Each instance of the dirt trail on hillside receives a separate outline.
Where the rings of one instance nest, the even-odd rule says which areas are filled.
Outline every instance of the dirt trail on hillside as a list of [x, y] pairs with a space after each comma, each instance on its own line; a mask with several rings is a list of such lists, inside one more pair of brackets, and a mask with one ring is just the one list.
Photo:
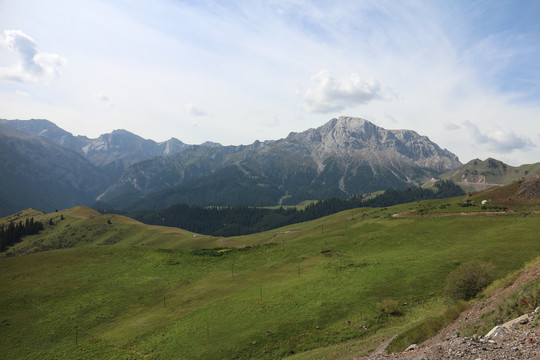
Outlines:
[[474, 216], [483, 215], [485, 216], [503, 214], [516, 213], [512, 211], [492, 211], [486, 212], [476, 211], [474, 212], [462, 212], [440, 213], [430, 213], [427, 215], [414, 212], [410, 212], [398, 213], [392, 215], [392, 217], [420, 217], [439, 216], [443, 217], [450, 216]]
[[532, 324], [534, 319], [540, 319], [540, 313], [529, 315], [531, 319], [528, 324], [507, 330], [504, 335], [496, 341], [483, 338], [484, 334], [477, 334], [481, 337], [463, 338], [458, 336], [466, 327], [478, 321], [486, 313], [497, 308], [508, 295], [528, 283], [540, 278], [540, 263], [527, 269], [509, 286], [503, 289], [498, 289], [487, 299], [474, 303], [469, 309], [465, 311], [452, 323], [438, 332], [435, 336], [422, 343], [413, 350], [401, 353], [385, 354], [381, 347], [367, 357], [355, 358], [356, 360], [403, 359], [423, 359], [427, 360], [436, 359], [454, 359], [458, 358], [475, 360], [480, 359], [535, 359], [540, 360], [540, 329]]

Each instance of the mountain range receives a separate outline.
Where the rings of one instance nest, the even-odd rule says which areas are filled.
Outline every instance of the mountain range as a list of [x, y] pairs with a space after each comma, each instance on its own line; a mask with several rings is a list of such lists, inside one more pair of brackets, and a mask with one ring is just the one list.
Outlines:
[[124, 130], [115, 130], [110, 133], [102, 135], [95, 139], [90, 139], [85, 136], [75, 136], [47, 120], [43, 119], [32, 119], [30, 120], [0, 120], [0, 124], [8, 126], [30, 135], [43, 137], [63, 147], [79, 153], [91, 163], [100, 168], [110, 177], [112, 181], [121, 175], [125, 168], [133, 164], [155, 156], [167, 156], [178, 152], [188, 146], [175, 138], [159, 143], [141, 137]]
[[99, 199], [107, 207], [126, 209], [153, 209], [182, 202], [200, 205], [292, 205], [308, 199], [320, 199], [369, 193], [388, 188], [401, 188], [420, 184], [446, 171], [461, 165], [457, 157], [449, 151], [442, 149], [427, 138], [409, 130], [386, 130], [362, 119], [346, 117], [331, 120], [319, 128], [291, 134], [284, 139], [259, 142], [244, 146], [193, 146], [169, 157], [153, 158], [131, 166], [122, 175]]
[[411, 130], [386, 130], [364, 119], [348, 117], [333, 118], [321, 127], [287, 135], [286, 139], [257, 141], [250, 145], [224, 146], [214, 143], [188, 145], [175, 138], [160, 143], [140, 137], [125, 130], [117, 130], [94, 139], [83, 136], [75, 136], [47, 120], [0, 120], [0, 138], [2, 175], [0, 175], [0, 214], [7, 214], [29, 207], [34, 207], [47, 211], [79, 205], [93, 204], [95, 208], [120, 210], [159, 209], [178, 203], [221, 206], [230, 205], [263, 206], [296, 204], [302, 201], [365, 194], [384, 189], [417, 186], [451, 171], [458, 171], [462, 165], [456, 155]]

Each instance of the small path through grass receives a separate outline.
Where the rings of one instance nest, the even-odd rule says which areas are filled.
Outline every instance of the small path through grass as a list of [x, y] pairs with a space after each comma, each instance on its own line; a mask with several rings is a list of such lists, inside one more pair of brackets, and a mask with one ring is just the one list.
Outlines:
[[[484, 215], [509, 214], [515, 214], [515, 211], [479, 211], [477, 212], [462, 212], [440, 213], [432, 213], [426, 214], [429, 216], [469, 216]], [[397, 213], [392, 215], [392, 217], [420, 217], [427, 215], [415, 212], [405, 212], [403, 213]], [[535, 213], [538, 211], [534, 211]]]

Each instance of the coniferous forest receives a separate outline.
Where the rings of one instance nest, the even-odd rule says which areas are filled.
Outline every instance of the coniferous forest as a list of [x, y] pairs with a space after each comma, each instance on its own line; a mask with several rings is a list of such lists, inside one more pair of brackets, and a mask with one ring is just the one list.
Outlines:
[[10, 222], [10, 224], [6, 226], [2, 225], [0, 227], [0, 252], [6, 251], [8, 247], [13, 245], [19, 242], [24, 236], [29, 235], [36, 234], [43, 229], [43, 224], [38, 221], [34, 221], [34, 218], [26, 219], [25, 223], [21, 221], [17, 223]]
[[420, 187], [392, 190], [387, 190], [383, 193], [371, 198], [356, 196], [347, 199], [335, 198], [324, 200], [311, 204], [300, 210], [293, 208], [280, 208], [276, 209], [249, 207], [204, 207], [185, 204], [178, 204], [163, 210], [151, 211], [140, 211], [131, 213], [127, 215], [147, 224], [170, 226], [180, 228], [198, 233], [216, 236], [231, 236], [244, 235], [268, 230], [292, 224], [311, 220], [330, 215], [342, 211], [360, 207], [384, 207], [411, 202], [430, 199], [439, 199], [464, 195], [464, 191], [450, 180], [444, 180], [436, 182], [433, 189], [425, 189]]

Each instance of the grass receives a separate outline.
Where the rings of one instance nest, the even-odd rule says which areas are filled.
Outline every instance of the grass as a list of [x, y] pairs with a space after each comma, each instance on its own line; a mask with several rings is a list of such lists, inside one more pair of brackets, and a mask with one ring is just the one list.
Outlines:
[[[380, 340], [394, 333], [413, 333], [416, 324], [437, 322], [453, 312], [440, 298], [446, 276], [461, 263], [476, 260], [491, 261], [496, 267], [498, 277], [503, 277], [540, 255], [538, 214], [523, 216], [511, 212], [489, 216], [440, 216], [434, 210], [448, 202], [451, 210], [463, 198], [400, 205], [383, 209], [354, 209], [325, 218], [253, 235], [222, 239], [198, 235], [177, 229], [148, 226], [117, 215], [101, 215], [86, 208], [76, 208], [53, 214], [32, 214], [47, 221], [50, 216], [56, 222], [41, 234], [27, 238], [10, 251], [18, 256], [0, 258], [0, 345], [4, 357], [12, 359], [194, 359], [217, 359], [340, 358], [373, 350]], [[383, 299], [390, 299], [400, 306], [400, 315], [385, 314], [376, 307]], [[419, 216], [395, 218], [391, 214], [411, 212]], [[418, 209], [433, 208], [419, 215]], [[201, 250], [218, 247], [222, 250]], [[59, 245], [60, 249], [47, 250]]]
[[418, 344], [432, 337], [442, 328], [446, 326], [456, 319], [462, 311], [466, 310], [467, 306], [466, 302], [459, 302], [449, 307], [440, 314], [423, 319], [416, 324], [401, 333], [391, 342], [387, 348], [387, 351], [391, 353], [404, 351], [410, 344]]

